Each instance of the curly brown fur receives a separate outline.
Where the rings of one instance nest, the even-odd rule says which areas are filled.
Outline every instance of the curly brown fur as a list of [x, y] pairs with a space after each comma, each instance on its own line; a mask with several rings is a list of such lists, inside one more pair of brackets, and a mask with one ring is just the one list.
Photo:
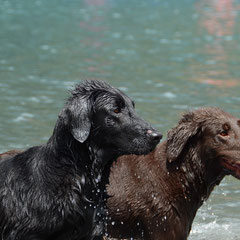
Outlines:
[[107, 231], [110, 236], [117, 238], [153, 240], [186, 240], [189, 234], [196, 213], [203, 201], [207, 199], [214, 188], [222, 180], [225, 175], [230, 174], [240, 179], [240, 120], [217, 108], [202, 108], [185, 114], [176, 127], [169, 131], [167, 140], [158, 146], [155, 151], [145, 156], [126, 156], [120, 157], [112, 169], [109, 186], [107, 187], [107, 191], [110, 196], [107, 204], [109, 211], [109, 220]]

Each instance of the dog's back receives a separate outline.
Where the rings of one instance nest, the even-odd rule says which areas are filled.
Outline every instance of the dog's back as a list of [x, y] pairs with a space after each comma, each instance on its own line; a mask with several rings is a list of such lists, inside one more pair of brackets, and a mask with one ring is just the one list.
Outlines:
[[[80, 239], [84, 236], [91, 236], [94, 222], [93, 219], [95, 209], [87, 208], [83, 211], [84, 207], [83, 195], [80, 188], [75, 187], [77, 175], [68, 176], [68, 167], [60, 169], [60, 170], [50, 164], [46, 163], [56, 157], [53, 152], [47, 150], [45, 146], [37, 146], [28, 149], [22, 152], [12, 151], [10, 155], [4, 154], [3, 160], [0, 164], [0, 182], [2, 183], [0, 187], [0, 226], [5, 228], [0, 230], [4, 240], [10, 237], [14, 239], [56, 239], [60, 240], [67, 239]], [[75, 224], [81, 226], [81, 231], [77, 232], [74, 226]], [[22, 224], [15, 224], [20, 221]], [[72, 196], [69, 198], [69, 193]]]
[[5, 152], [1, 154], [0, 155], [0, 162], [5, 160], [6, 159], [10, 158], [16, 155], [17, 155], [17, 154], [22, 152], [22, 150], [14, 150], [16, 149]]

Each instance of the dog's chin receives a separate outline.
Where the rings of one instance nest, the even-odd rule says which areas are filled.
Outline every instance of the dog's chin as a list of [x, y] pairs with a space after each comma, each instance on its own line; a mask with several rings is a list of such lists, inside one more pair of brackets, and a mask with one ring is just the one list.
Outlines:
[[132, 155], [130, 154], [137, 155], [146, 155], [153, 151], [155, 148], [156, 147], [147, 147], [149, 148], [144, 147], [146, 148], [142, 148], [128, 149], [130, 150], [123, 155]]
[[134, 154], [137, 155], [146, 155], [153, 151], [155, 149], [153, 148], [148, 148], [150, 149], [136, 151]]
[[232, 161], [228, 159], [222, 159], [221, 162], [221, 164], [226, 172], [231, 175], [235, 177], [240, 180], [240, 161]]

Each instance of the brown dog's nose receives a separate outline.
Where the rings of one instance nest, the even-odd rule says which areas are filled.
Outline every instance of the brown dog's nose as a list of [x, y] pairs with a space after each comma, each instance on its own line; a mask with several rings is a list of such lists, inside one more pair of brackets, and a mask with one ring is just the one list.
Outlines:
[[147, 133], [153, 141], [158, 142], [162, 139], [162, 134], [158, 132], [150, 130], [148, 130]]

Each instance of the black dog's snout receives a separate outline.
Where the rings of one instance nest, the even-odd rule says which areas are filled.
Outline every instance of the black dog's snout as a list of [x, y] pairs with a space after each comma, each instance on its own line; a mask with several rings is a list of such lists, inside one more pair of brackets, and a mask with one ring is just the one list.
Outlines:
[[151, 139], [152, 140], [155, 142], [160, 142], [160, 141], [162, 138], [163, 137], [162, 134], [156, 131], [148, 130], [147, 133]]

